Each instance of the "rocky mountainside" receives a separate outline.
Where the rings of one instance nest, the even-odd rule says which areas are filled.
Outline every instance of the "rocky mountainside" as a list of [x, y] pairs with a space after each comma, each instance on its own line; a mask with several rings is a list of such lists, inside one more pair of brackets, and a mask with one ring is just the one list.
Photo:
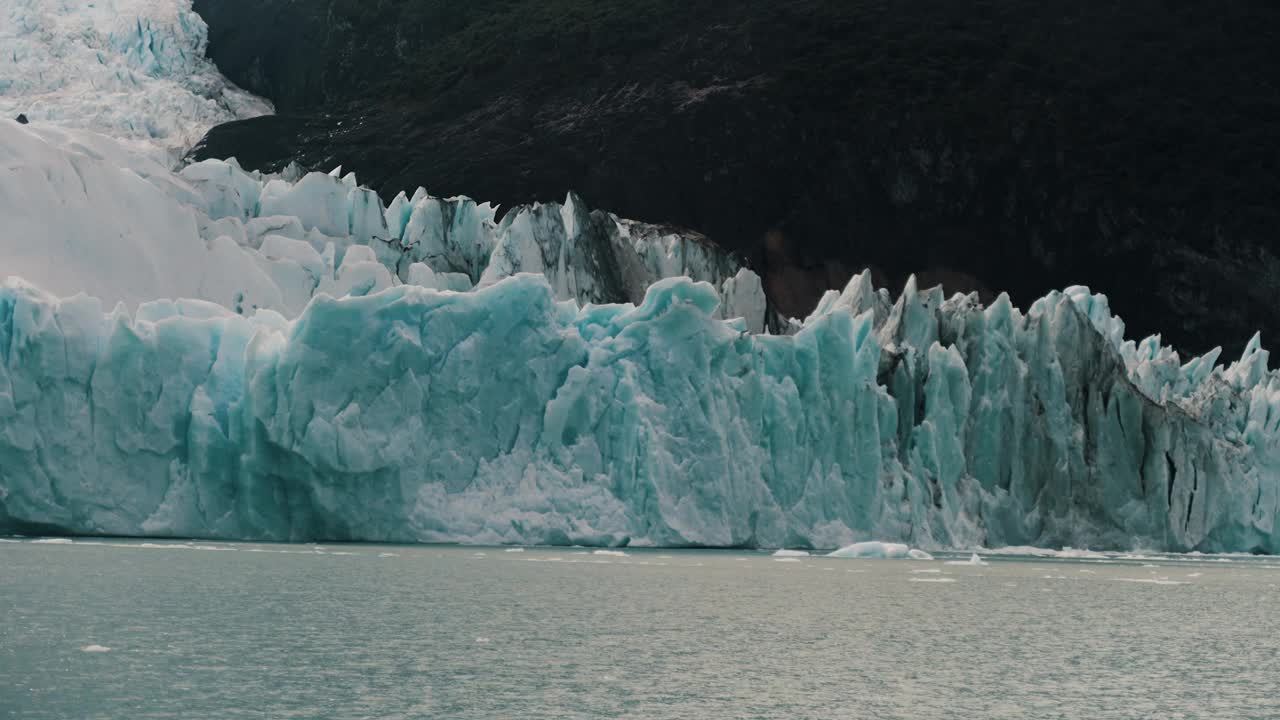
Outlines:
[[989, 297], [1004, 289], [1023, 304], [1053, 288], [1082, 283], [1107, 294], [1134, 336], [1156, 331], [1185, 351], [1223, 345], [1234, 355], [1255, 330], [1280, 338], [1280, 4], [1256, 0], [1220, 4], [1175, 0], [1067, 4], [1028, 0], [867, 0], [725, 3], [665, 0], [476, 0], [462, 5], [435, 0], [194, 0], [209, 26], [209, 54], [228, 78], [273, 102], [280, 114], [216, 126], [194, 152], [195, 158], [236, 156], [246, 168], [277, 170], [292, 160], [323, 169], [342, 164], [386, 197], [421, 184], [440, 196], [460, 193], [510, 204], [563, 198], [568, 189], [621, 216], [694, 228], [750, 257], [776, 309], [803, 316], [826, 288], [841, 286], [855, 267], [870, 266], [878, 283], [900, 288], [907, 275]]

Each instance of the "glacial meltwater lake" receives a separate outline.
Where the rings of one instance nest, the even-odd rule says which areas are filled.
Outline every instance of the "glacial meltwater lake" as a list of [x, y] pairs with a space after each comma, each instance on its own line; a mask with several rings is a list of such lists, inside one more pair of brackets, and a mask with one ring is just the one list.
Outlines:
[[927, 561], [776, 557], [761, 552], [483, 548], [434, 546], [300, 545], [13, 539], [0, 541], [0, 717], [56, 719], [267, 718], [1280, 718], [1280, 558], [1105, 555], [1088, 558], [986, 557], [986, 565], [959, 564], [967, 555]]

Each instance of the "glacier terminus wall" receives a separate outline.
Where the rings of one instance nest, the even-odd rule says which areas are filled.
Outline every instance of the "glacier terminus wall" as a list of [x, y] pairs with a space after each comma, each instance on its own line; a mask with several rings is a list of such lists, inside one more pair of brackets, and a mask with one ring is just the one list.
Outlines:
[[204, 301], [160, 301], [108, 311], [86, 295], [61, 300], [13, 278], [0, 287], [0, 532], [183, 536], [286, 540], [444, 541], [610, 545], [829, 547], [874, 536], [930, 547], [1021, 545], [1277, 552], [1280, 381], [1255, 341], [1239, 361], [1223, 368], [1212, 353], [1184, 364], [1155, 338], [1132, 343], [1102, 297], [1079, 287], [1049, 295], [1022, 314], [1003, 297], [985, 309], [973, 298], [908, 287], [894, 303], [863, 274], [827, 299], [793, 336], [752, 335], [741, 320], [718, 320], [716, 289], [684, 277], [657, 281], [639, 304], [586, 305], [558, 298], [545, 276], [520, 273], [467, 293], [403, 284], [361, 297], [316, 296], [294, 321], [266, 309], [247, 317]]
[[105, 0], [90, 4], [19, 0], [10, 6], [0, 48], [15, 72], [1, 78], [0, 161], [0, 534], [77, 534], [237, 539], [833, 548], [861, 540], [897, 541], [930, 548], [1020, 545], [1280, 553], [1280, 382], [1256, 336], [1236, 362], [1220, 363], [1218, 350], [1186, 362], [1156, 337], [1130, 341], [1104, 297], [1079, 286], [1050, 294], [1022, 311], [1003, 296], [989, 304], [909, 283], [895, 298], [863, 272], [801, 322], [770, 311], [759, 277], [738, 258], [693, 232], [627, 220], [586, 206], [580, 197], [510, 208], [417, 190], [385, 203], [348, 172], [247, 173], [232, 158], [178, 166], [176, 159], [209, 124], [269, 112], [271, 106], [236, 89], [203, 56], [207, 30], [185, 0]]

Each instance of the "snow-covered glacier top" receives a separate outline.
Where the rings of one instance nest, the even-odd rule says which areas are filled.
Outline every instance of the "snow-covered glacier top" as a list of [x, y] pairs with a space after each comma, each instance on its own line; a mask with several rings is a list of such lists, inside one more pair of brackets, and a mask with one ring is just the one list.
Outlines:
[[171, 157], [179, 156], [215, 124], [272, 112], [270, 104], [232, 86], [205, 56], [207, 26], [186, 0], [7, 0], [0, 14], [0, 117], [12, 119], [21, 114], [36, 123], [91, 130], [165, 151]]

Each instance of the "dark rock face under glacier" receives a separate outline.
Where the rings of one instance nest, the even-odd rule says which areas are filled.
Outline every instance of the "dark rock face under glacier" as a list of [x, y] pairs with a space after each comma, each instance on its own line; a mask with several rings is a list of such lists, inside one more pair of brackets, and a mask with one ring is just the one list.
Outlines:
[[750, 256], [776, 308], [803, 317], [827, 287], [842, 287], [853, 268], [872, 267], [880, 285], [900, 288], [910, 272], [953, 291], [1008, 292], [1023, 305], [1049, 290], [1080, 282], [1107, 293], [1137, 336], [1157, 331], [1184, 349], [1203, 350], [1220, 343], [1233, 355], [1257, 328], [1270, 338], [1280, 333], [1277, 192], [1280, 188], [1280, 91], [1272, 75], [1280, 63], [1280, 6], [1270, 3], [1144, 2], [1073, 8], [1019, 0], [825, 3], [529, 2], [318, 2], [196, 0], [195, 7], [210, 24], [210, 55], [231, 79], [275, 102], [281, 115], [222, 125], [207, 137], [198, 157], [238, 157], [247, 168], [276, 169], [293, 159], [324, 171], [341, 163], [385, 196], [420, 184], [439, 196], [466, 193], [511, 205], [579, 192], [588, 203], [639, 220], [688, 226]]

